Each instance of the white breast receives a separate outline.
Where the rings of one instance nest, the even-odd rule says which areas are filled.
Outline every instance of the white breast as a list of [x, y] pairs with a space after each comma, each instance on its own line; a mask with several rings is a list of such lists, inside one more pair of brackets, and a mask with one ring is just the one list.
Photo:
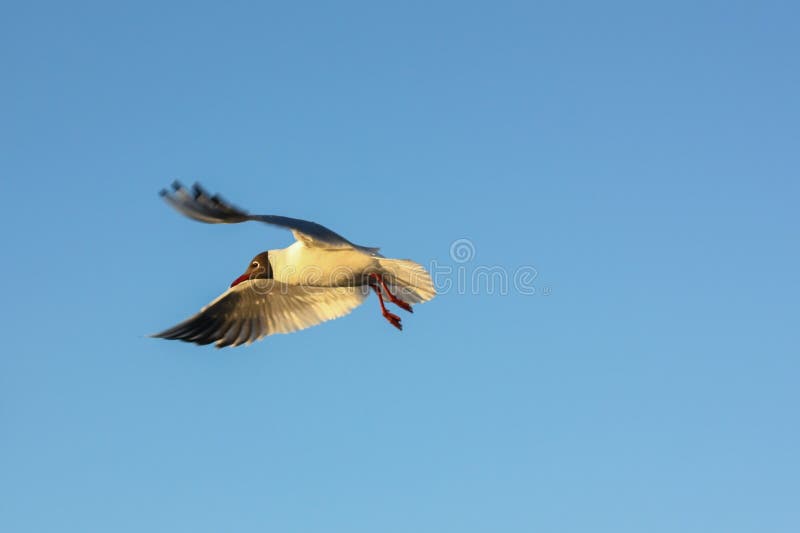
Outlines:
[[354, 249], [336, 249], [308, 247], [299, 241], [284, 249], [269, 251], [269, 257], [275, 279], [291, 285], [333, 286], [351, 285], [361, 279], [361, 275], [365, 270], [376, 266], [376, 259], [367, 253]]

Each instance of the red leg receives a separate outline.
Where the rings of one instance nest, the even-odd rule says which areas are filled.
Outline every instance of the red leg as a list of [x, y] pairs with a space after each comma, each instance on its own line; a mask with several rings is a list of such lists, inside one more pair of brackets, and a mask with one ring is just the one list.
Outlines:
[[400, 317], [388, 311], [385, 306], [382, 293], [380, 286], [375, 284], [370, 279], [370, 284], [371, 288], [375, 291], [379, 299], [380, 307], [381, 305], [382, 314], [393, 326], [402, 331], [402, 326]]
[[373, 278], [381, 284], [391, 302], [408, 312], [413, 313], [413, 310], [410, 304], [398, 298], [390, 291], [386, 282], [383, 277], [379, 274], [375, 273], [371, 273], [369, 278]]

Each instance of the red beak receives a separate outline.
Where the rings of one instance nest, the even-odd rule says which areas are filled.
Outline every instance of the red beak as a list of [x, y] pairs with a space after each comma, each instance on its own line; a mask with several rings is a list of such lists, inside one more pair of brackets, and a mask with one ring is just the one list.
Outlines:
[[246, 281], [249, 279], [250, 275], [249, 273], [244, 273], [233, 281], [229, 287], [233, 287], [237, 285], [242, 282]]

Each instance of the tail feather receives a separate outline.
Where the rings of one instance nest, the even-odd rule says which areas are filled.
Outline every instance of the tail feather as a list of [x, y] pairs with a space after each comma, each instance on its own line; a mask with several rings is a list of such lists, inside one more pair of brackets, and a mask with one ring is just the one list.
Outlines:
[[393, 294], [404, 301], [411, 304], [421, 303], [430, 300], [436, 296], [436, 291], [431, 276], [423, 266], [410, 260], [380, 258], [378, 260], [384, 276]]

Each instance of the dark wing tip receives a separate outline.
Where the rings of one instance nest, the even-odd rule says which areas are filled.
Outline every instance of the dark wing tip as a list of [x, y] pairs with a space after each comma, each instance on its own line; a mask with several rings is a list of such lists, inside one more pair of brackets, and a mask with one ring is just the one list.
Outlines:
[[171, 184], [173, 191], [162, 189], [159, 193], [171, 206], [190, 218], [207, 223], [237, 223], [247, 221], [249, 217], [247, 212], [225, 201], [218, 195], [210, 196], [206, 190], [196, 181], [189, 191], [180, 181], [176, 180]]
[[177, 326], [160, 332], [151, 334], [148, 335], [148, 338], [152, 338], [167, 339], [171, 340], [176, 339], [174, 330], [178, 327]]
[[192, 187], [193, 195], [194, 193], [194, 198], [197, 199], [201, 197], [207, 197], [208, 195], [206, 191], [201, 185], [199, 182], [195, 182]]

